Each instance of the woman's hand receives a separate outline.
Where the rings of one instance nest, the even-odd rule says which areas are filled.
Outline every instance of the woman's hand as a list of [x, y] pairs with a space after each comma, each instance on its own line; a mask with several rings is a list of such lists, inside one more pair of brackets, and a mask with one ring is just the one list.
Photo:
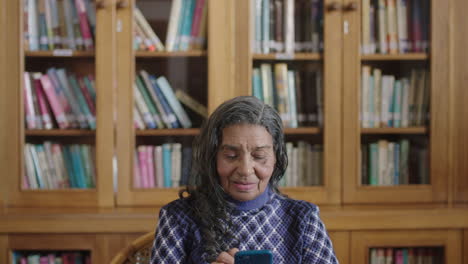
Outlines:
[[232, 248], [227, 252], [221, 252], [218, 256], [215, 262], [210, 263], [212, 264], [234, 264], [234, 255], [240, 250], [236, 248]]

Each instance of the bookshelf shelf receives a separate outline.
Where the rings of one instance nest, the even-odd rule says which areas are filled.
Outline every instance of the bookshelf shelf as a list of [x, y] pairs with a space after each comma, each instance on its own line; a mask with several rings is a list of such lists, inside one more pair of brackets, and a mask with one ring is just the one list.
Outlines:
[[422, 61], [427, 60], [429, 59], [429, 55], [425, 53], [410, 53], [406, 54], [377, 54], [361, 55], [361, 60], [364, 61]]
[[79, 129], [73, 130], [68, 130], [55, 129], [51, 130], [25, 130], [25, 135], [28, 136], [79, 136], [94, 136], [96, 132], [92, 130], [77, 130]]
[[274, 53], [270, 54], [253, 54], [252, 57], [255, 60], [310, 60], [315, 61], [322, 60], [323, 56], [319, 53], [296, 53], [292, 54], [278, 53]]
[[429, 130], [425, 127], [408, 127], [406, 128], [361, 128], [361, 134], [367, 134], [371, 135], [372, 134], [426, 134]]
[[163, 129], [143, 130], [136, 130], [135, 134], [137, 135], [135, 136], [194, 136], [198, 134], [200, 129], [196, 128], [190, 128], [188, 129]]
[[321, 133], [321, 129], [317, 127], [300, 127], [298, 128], [286, 128], [285, 127], [284, 132], [286, 135], [290, 135], [307, 134], [317, 134]]
[[83, 58], [92, 58], [96, 55], [94, 51], [83, 51], [61, 50], [55, 50], [53, 51], [25, 51], [24, 55], [25, 55], [26, 58], [52, 58], [57, 57], [70, 58], [74, 58], [78, 57]]
[[78, 194], [85, 193], [91, 193], [96, 192], [96, 189], [94, 188], [85, 188], [81, 189], [77, 188], [66, 188], [62, 189], [43, 189], [37, 190], [23, 189], [20, 191], [28, 193], [34, 193], [39, 195], [42, 193], [52, 193], [56, 195], [66, 195], [72, 193], [80, 193]]
[[150, 58], [171, 57], [205, 57], [207, 56], [207, 52], [203, 50], [195, 50], [193, 51], [187, 51], [167, 52], [158, 52], [140, 51], [136, 51], [135, 53], [135, 57], [138, 58]]

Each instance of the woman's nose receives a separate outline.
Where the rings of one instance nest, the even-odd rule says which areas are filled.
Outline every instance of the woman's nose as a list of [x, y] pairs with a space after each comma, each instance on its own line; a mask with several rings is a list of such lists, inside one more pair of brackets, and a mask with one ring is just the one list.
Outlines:
[[246, 157], [241, 159], [239, 164], [238, 171], [242, 176], [247, 176], [253, 173], [254, 172], [253, 163], [249, 158]]

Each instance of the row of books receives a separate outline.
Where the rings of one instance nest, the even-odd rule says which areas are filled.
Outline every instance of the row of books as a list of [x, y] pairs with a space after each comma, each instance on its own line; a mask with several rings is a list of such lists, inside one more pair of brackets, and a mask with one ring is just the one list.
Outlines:
[[79, 144], [63, 145], [45, 140], [44, 144], [25, 144], [24, 149], [24, 161], [25, 170], [22, 185], [22, 189], [58, 189], [77, 188], [84, 189], [95, 188], [96, 179], [95, 162], [95, 152], [94, 147], [84, 144]]
[[69, 251], [57, 252], [43, 251], [39, 252], [33, 251], [14, 251], [12, 255], [13, 258], [12, 261], [13, 264], [91, 264], [91, 257], [89, 251]]
[[295, 128], [299, 126], [321, 126], [323, 122], [323, 105], [322, 92], [323, 94], [322, 74], [321, 70], [313, 67], [300, 69], [294, 69], [285, 63], [278, 63], [272, 64], [262, 63], [259, 68], [254, 66], [252, 80], [252, 94], [261, 100], [277, 109], [282, 118], [284, 126]]
[[323, 184], [323, 145], [313, 144], [303, 141], [299, 141], [295, 144], [291, 142], [286, 142], [286, 148], [289, 159], [289, 163], [284, 176], [280, 183], [280, 187], [314, 186], [318, 186]]
[[429, 47], [430, 11], [429, 9], [430, 1], [424, 0], [362, 0], [361, 27], [362, 27], [361, 42], [361, 50], [362, 54], [371, 54], [375, 53], [386, 54], [392, 54], [414, 52], [427, 52]]
[[323, 1], [319, 0], [302, 0], [298, 1], [292, 0], [250, 0], [251, 12], [252, 52], [257, 53], [284, 52], [284, 53], [305, 52], [319, 52], [323, 47]]
[[410, 248], [371, 248], [369, 253], [369, 263], [372, 264], [440, 264], [444, 263], [443, 253], [441, 248], [412, 247]]
[[367, 65], [362, 66], [361, 97], [361, 127], [366, 128], [391, 127], [400, 127], [421, 126], [425, 124], [429, 114], [430, 87], [429, 80], [429, 72], [424, 69], [412, 69], [409, 77], [405, 77], [398, 79], [393, 75], [384, 75], [381, 69], [377, 68], [372, 68]]
[[427, 147], [421, 146], [415, 144], [411, 145], [409, 140], [403, 139], [398, 142], [393, 142], [385, 140], [380, 140], [376, 142], [361, 145], [361, 177], [363, 185], [392, 186], [390, 185], [420, 184], [429, 184], [429, 153]]
[[166, 143], [158, 146], [146, 145], [142, 145], [138, 146], [135, 152], [134, 163], [134, 188], [167, 188], [183, 186], [188, 184], [188, 180], [191, 168], [192, 151], [192, 147], [182, 147], [181, 143]]
[[207, 117], [207, 111], [206, 107], [184, 92], [180, 90], [174, 91], [167, 79], [163, 76], [157, 77], [148, 73], [144, 70], [140, 70], [136, 77], [134, 85], [134, 99], [135, 103], [134, 112], [134, 126], [138, 129], [173, 128], [190, 128], [192, 125], [192, 121], [182, 105], [181, 102], [195, 112], [199, 114], [203, 117]]
[[144, 51], [178, 51], [199, 50], [204, 49], [206, 39], [207, 5], [207, 0], [173, 0], [172, 2], [166, 37], [164, 45], [152, 28], [139, 9], [135, 7], [134, 14], [134, 49]]
[[46, 73], [34, 72], [24, 72], [24, 101], [26, 124], [26, 129], [51, 129], [55, 128], [66, 129], [72, 128], [89, 129], [96, 129], [96, 94], [94, 86], [94, 78], [92, 75], [84, 76], [76, 76], [75, 74], [67, 72], [64, 68], [49, 68]]
[[24, 9], [24, 27], [25, 49], [31, 51], [60, 49], [81, 50], [90, 50], [94, 49], [94, 39], [96, 20], [94, 1], [88, 0], [25, 0]]

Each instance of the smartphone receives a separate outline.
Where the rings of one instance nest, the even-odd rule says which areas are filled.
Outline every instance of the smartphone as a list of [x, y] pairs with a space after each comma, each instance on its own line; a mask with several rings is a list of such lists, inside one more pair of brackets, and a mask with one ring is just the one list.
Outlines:
[[272, 254], [270, 250], [249, 250], [247, 251], [240, 251], [235, 254], [235, 264], [272, 264], [273, 262], [273, 258]]

